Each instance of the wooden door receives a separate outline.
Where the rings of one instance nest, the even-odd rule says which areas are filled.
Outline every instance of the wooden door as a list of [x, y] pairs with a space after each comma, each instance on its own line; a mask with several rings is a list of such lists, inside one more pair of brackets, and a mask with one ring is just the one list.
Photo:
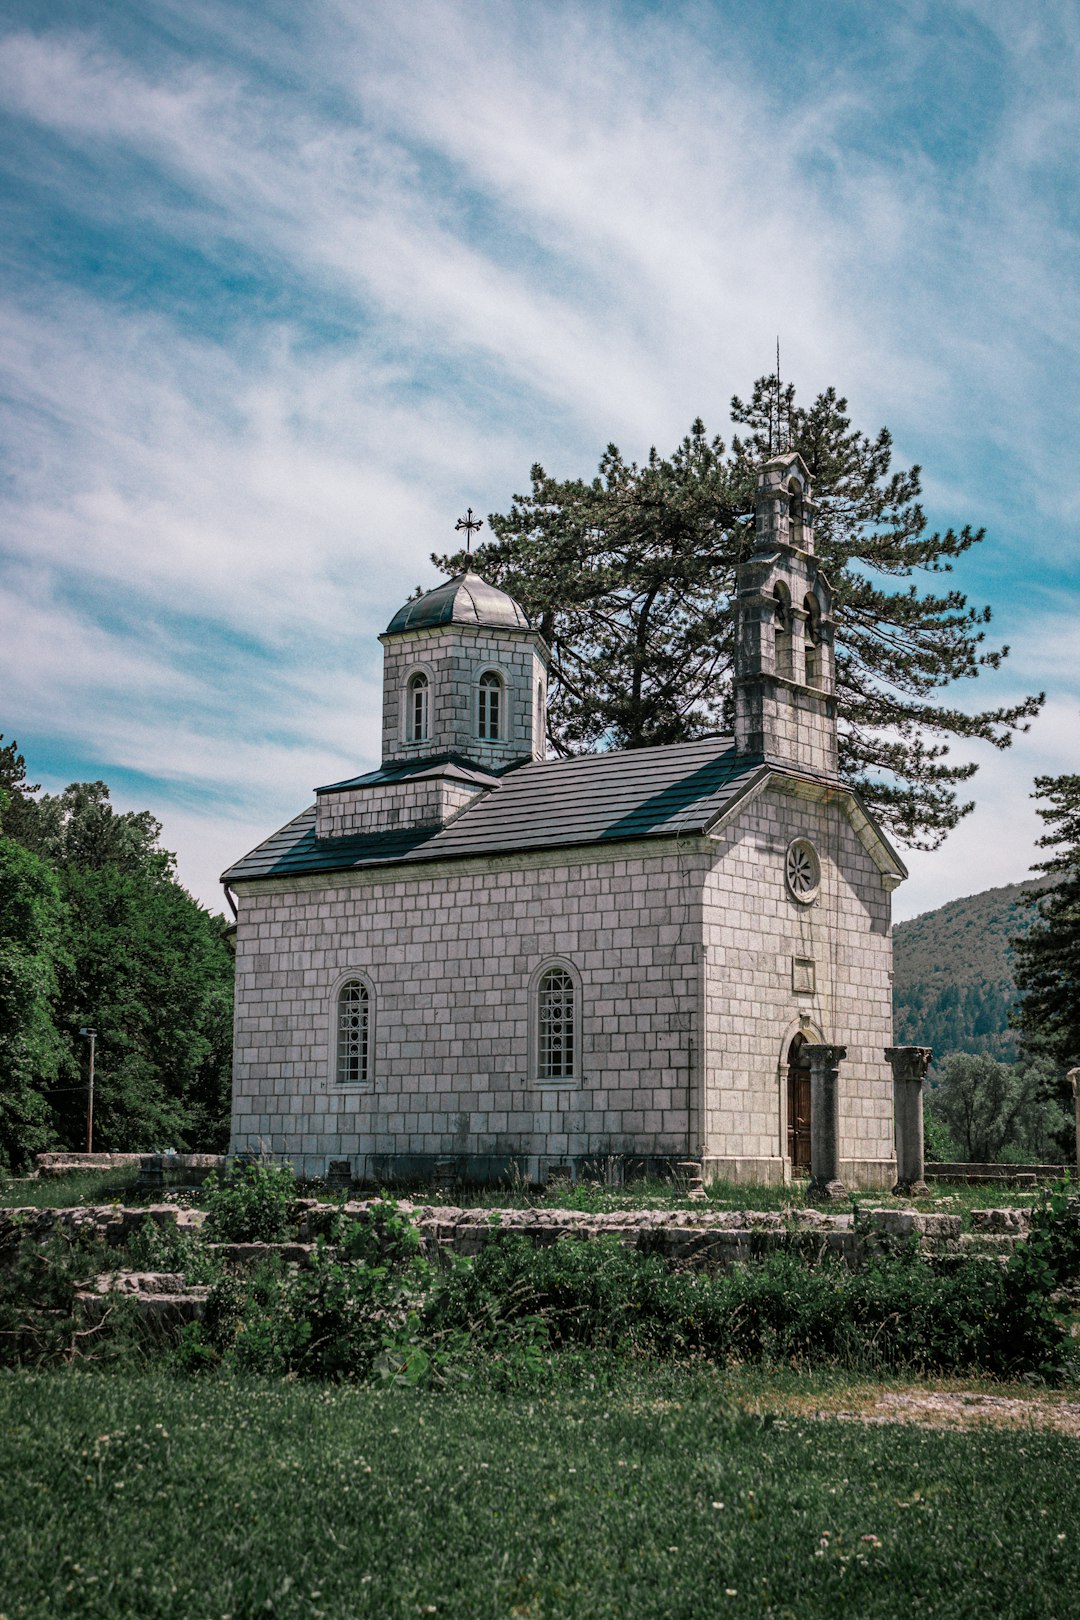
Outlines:
[[794, 1173], [809, 1173], [811, 1165], [811, 1141], [810, 1130], [811, 1096], [810, 1073], [808, 1068], [798, 1066], [797, 1062], [790, 1062], [788, 1072], [788, 1093], [787, 1097], [788, 1117], [788, 1157]]

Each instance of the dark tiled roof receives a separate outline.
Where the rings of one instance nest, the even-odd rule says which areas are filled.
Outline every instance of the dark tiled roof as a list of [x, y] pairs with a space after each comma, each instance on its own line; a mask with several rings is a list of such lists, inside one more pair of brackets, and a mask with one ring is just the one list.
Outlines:
[[448, 778], [487, 787], [497, 784], [499, 775], [475, 766], [464, 757], [448, 755], [401, 761], [349, 779], [314, 789], [317, 795], [361, 787], [385, 785], [407, 780], [430, 778]]
[[401, 632], [450, 624], [462, 624], [526, 630], [530, 628], [529, 621], [523, 610], [508, 594], [489, 584], [471, 571], [453, 578], [431, 591], [407, 603], [394, 616], [384, 633], [390, 635]]
[[713, 736], [688, 743], [645, 749], [611, 752], [526, 765], [510, 772], [447, 826], [320, 841], [314, 835], [315, 808], [308, 809], [225, 873], [223, 881], [349, 869], [371, 865], [422, 861], [704, 832], [722, 811], [753, 784], [767, 768], [761, 761], [736, 754], [731, 739]]

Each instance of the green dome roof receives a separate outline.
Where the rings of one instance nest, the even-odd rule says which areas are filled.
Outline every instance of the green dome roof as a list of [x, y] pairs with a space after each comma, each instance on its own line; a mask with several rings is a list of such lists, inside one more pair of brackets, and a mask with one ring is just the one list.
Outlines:
[[407, 603], [394, 615], [385, 633], [389, 634], [454, 624], [526, 630], [531, 626], [523, 610], [508, 594], [489, 584], [474, 572], [466, 572], [447, 581], [435, 589]]

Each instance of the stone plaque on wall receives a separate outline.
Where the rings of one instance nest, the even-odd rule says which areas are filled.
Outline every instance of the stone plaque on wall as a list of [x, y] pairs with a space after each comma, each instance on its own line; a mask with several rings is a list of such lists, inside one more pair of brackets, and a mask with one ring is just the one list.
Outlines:
[[813, 959], [797, 957], [792, 957], [792, 990], [797, 993], [814, 993], [816, 988], [815, 963]]

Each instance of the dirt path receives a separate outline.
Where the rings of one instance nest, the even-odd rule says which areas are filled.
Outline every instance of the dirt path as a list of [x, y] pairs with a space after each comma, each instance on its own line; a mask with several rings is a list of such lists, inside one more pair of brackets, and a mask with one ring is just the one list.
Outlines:
[[912, 1389], [908, 1390], [848, 1389], [832, 1397], [819, 1395], [770, 1397], [753, 1403], [756, 1410], [801, 1419], [830, 1419], [867, 1424], [910, 1423], [951, 1430], [969, 1429], [985, 1425], [997, 1428], [1045, 1430], [1080, 1440], [1080, 1401], [1047, 1393], [1015, 1395], [971, 1391]]

